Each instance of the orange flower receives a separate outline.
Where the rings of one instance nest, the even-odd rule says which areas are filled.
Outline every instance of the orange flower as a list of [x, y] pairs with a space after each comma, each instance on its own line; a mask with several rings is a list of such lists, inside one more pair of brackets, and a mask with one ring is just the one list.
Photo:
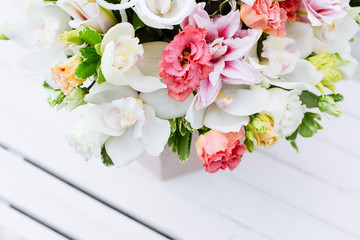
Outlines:
[[72, 56], [72, 57], [66, 60], [65, 62], [56, 64], [54, 67], [50, 67], [52, 74], [52, 78], [65, 95], [69, 94], [73, 89], [82, 84], [85, 80], [80, 79], [76, 78], [74, 74], [76, 69], [80, 62], [77, 56]]
[[256, 0], [252, 6], [246, 4], [242, 4], [240, 11], [241, 19], [248, 27], [257, 29], [261, 29], [265, 32], [271, 35], [278, 37], [285, 37], [286, 35], [285, 25], [287, 18], [287, 13], [284, 9], [279, 6], [279, 2], [271, 0]]

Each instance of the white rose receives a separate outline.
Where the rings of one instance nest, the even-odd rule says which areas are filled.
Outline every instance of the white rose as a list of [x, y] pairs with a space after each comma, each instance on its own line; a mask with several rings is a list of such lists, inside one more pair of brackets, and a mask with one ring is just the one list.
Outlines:
[[300, 91], [288, 91], [278, 88], [273, 88], [268, 90], [270, 93], [270, 98], [269, 98], [264, 111], [261, 113], [271, 116], [274, 121], [274, 131], [282, 137], [286, 137], [292, 134], [297, 128], [301, 123], [303, 118], [306, 111], [305, 107], [300, 100], [299, 95]]

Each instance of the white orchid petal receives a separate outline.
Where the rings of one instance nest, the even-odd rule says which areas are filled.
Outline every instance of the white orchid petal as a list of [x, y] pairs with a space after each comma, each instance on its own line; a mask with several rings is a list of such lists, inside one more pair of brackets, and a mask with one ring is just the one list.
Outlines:
[[131, 0], [128, 2], [116, 4], [106, 2], [105, 0], [96, 0], [97, 3], [101, 6], [106, 9], [113, 10], [123, 10], [131, 7], [138, 3], [138, 0]]
[[145, 76], [136, 66], [134, 66], [126, 72], [125, 71], [124, 76], [128, 82], [129, 85], [134, 89], [141, 92], [150, 92], [155, 91], [162, 88], [166, 88], [166, 85], [160, 81], [160, 77]]
[[207, 108], [205, 108], [198, 110], [197, 111], [196, 107], [199, 97], [200, 96], [196, 95], [193, 100], [186, 114], [185, 118], [191, 125], [194, 129], [199, 129], [203, 127], [203, 121], [206, 109]]
[[150, 43], [145, 43], [143, 44], [144, 52], [143, 58], [140, 58], [136, 63], [136, 65], [144, 75], [157, 77], [158, 76], [158, 69], [159, 61], [162, 55], [162, 53], [165, 48], [168, 44], [169, 43], [163, 42], [148, 42]]
[[145, 150], [143, 143], [141, 138], [134, 138], [134, 133], [132, 127], [131, 129], [127, 130], [124, 134], [118, 137], [112, 137], [105, 142], [105, 149], [115, 165], [115, 166], [120, 167], [126, 166], [144, 154]]
[[99, 84], [101, 85], [96, 84], [92, 87], [89, 93], [85, 96], [84, 100], [89, 103], [98, 104], [110, 102], [114, 101], [114, 100], [126, 97], [137, 97], [137, 92], [130, 87], [128, 86], [120, 86], [111, 84], [104, 82], [106, 83]]
[[225, 112], [221, 109], [215, 105], [211, 105], [207, 110], [205, 114], [204, 121], [204, 125], [214, 130], [226, 133], [231, 132], [239, 132], [242, 126], [247, 125], [249, 121], [249, 117], [247, 116], [241, 116], [243, 117], [231, 115]]
[[103, 104], [105, 105], [99, 105], [95, 106], [90, 109], [89, 110], [84, 117], [86, 125], [86, 127], [95, 131], [97, 131], [107, 135], [114, 136], [119, 136], [123, 134], [124, 133], [124, 129], [114, 129], [112, 128], [106, 123], [104, 118], [107, 105]]
[[101, 52], [104, 52], [106, 46], [112, 41], [116, 42], [119, 38], [121, 36], [131, 36], [133, 39], [135, 36], [135, 32], [133, 27], [130, 23], [126, 22], [122, 22], [114, 26], [108, 30], [104, 37], [102, 41], [101, 48]]
[[117, 68], [113, 66], [114, 62], [114, 54], [113, 54], [115, 46], [114, 42], [112, 41], [106, 45], [101, 61], [101, 69], [104, 76], [107, 82], [118, 85], [128, 85], [128, 81], [124, 76], [124, 72]]
[[222, 91], [224, 98], [228, 98], [232, 99], [232, 103], [227, 107], [222, 110], [232, 115], [237, 116], [248, 116], [260, 112], [264, 109], [266, 103], [270, 95], [266, 89], [257, 86], [250, 90], [246, 89], [226, 89]]
[[157, 156], [164, 150], [164, 146], [167, 144], [170, 134], [170, 125], [168, 121], [160, 119], [155, 116], [155, 111], [149, 105], [145, 104], [144, 107], [145, 114], [148, 119], [148, 123], [142, 127], [142, 139], [145, 149], [147, 153], [153, 156]]
[[322, 80], [324, 75], [324, 74], [316, 70], [316, 67], [306, 60], [300, 59], [297, 63], [295, 69], [289, 74], [283, 76], [279, 79], [273, 80], [271, 80], [271, 84], [284, 88], [289, 89], [290, 89], [313, 90], [316, 84]]
[[315, 38], [313, 33], [313, 29], [310, 24], [308, 24], [300, 22], [294, 21], [296, 22], [288, 23], [286, 25], [286, 34], [288, 38], [291, 38], [295, 40], [297, 49], [300, 51], [300, 58], [304, 59], [310, 55], [314, 49], [315, 45]]
[[156, 116], [162, 119], [171, 119], [180, 117], [185, 115], [194, 97], [191, 94], [184, 102], [177, 101], [169, 97], [166, 89], [161, 89], [156, 91], [148, 93], [141, 93], [139, 96], [145, 103], [149, 105], [155, 110]]

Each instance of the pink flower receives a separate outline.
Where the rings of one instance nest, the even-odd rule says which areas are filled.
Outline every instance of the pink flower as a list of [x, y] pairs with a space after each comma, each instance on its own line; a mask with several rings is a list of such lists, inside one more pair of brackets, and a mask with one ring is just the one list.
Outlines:
[[323, 21], [328, 24], [332, 24], [334, 20], [339, 19], [347, 15], [347, 10], [349, 7], [349, 0], [303, 0], [300, 4], [299, 9], [302, 13], [303, 11], [307, 12], [307, 18], [301, 18], [301, 20], [305, 22], [310, 22], [314, 26], [319, 26], [323, 23], [320, 22]]
[[284, 9], [287, 13], [287, 20], [291, 22], [296, 20], [297, 14], [296, 16], [296, 12], [299, 6], [299, 0], [285, 0], [283, 1], [279, 1], [280, 7]]
[[242, 21], [250, 28], [261, 29], [265, 32], [271, 35], [278, 37], [285, 37], [286, 35], [285, 25], [287, 18], [287, 13], [285, 9], [279, 7], [279, 2], [271, 0], [256, 0], [252, 7], [246, 4], [242, 4], [240, 11]]
[[206, 31], [204, 28], [198, 28], [192, 25], [188, 25], [174, 37], [174, 39], [165, 49], [162, 54], [159, 64], [159, 75], [163, 78], [168, 90], [168, 95], [175, 100], [184, 101], [196, 89], [200, 86], [200, 81], [207, 78], [209, 74], [213, 71], [213, 67], [210, 63], [211, 55], [209, 47], [205, 41]]
[[189, 24], [193, 25], [199, 28], [207, 28], [207, 34], [205, 38], [210, 47], [210, 52], [212, 56], [211, 62], [214, 67], [214, 71], [210, 73], [208, 78], [201, 81], [198, 91], [198, 101], [196, 105], [197, 110], [204, 108], [208, 106], [215, 101], [219, 93], [223, 83], [237, 85], [241, 84], [252, 85], [260, 81], [256, 71], [244, 59], [254, 45], [256, 44], [261, 32], [257, 30], [253, 29], [242, 30], [239, 11], [233, 10], [225, 16], [219, 15], [212, 20], [204, 9], [206, 3], [199, 3], [190, 15], [185, 19], [181, 25], [183, 27]]
[[224, 169], [228, 168], [232, 171], [238, 166], [244, 153], [246, 149], [245, 145], [240, 143], [244, 135], [243, 131], [238, 132], [234, 133], [224, 133], [218, 132], [214, 130], [210, 130], [210, 131], [199, 137], [196, 143], [196, 151], [207, 172], [214, 173], [221, 169], [226, 170]]

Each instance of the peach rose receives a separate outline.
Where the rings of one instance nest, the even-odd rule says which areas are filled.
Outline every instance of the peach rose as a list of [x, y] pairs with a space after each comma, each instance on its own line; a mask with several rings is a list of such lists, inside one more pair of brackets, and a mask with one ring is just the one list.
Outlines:
[[240, 162], [243, 155], [246, 149], [245, 145], [240, 143], [244, 136], [243, 131], [233, 133], [222, 133], [214, 130], [210, 130], [210, 131], [199, 137], [196, 143], [196, 151], [207, 172], [214, 173], [221, 169], [226, 170], [224, 169], [228, 168], [232, 171], [237, 167]]
[[286, 35], [285, 25], [287, 18], [287, 11], [279, 6], [279, 2], [271, 0], [256, 0], [252, 6], [245, 3], [241, 5], [240, 13], [242, 21], [250, 28], [261, 29], [265, 32], [271, 35], [278, 37], [285, 37]]
[[76, 69], [80, 62], [77, 56], [72, 56], [72, 57], [66, 60], [65, 62], [56, 64], [54, 67], [50, 67], [52, 74], [52, 78], [65, 95], [69, 94], [73, 89], [82, 84], [85, 80], [83, 80], [76, 78], [74, 74]]

